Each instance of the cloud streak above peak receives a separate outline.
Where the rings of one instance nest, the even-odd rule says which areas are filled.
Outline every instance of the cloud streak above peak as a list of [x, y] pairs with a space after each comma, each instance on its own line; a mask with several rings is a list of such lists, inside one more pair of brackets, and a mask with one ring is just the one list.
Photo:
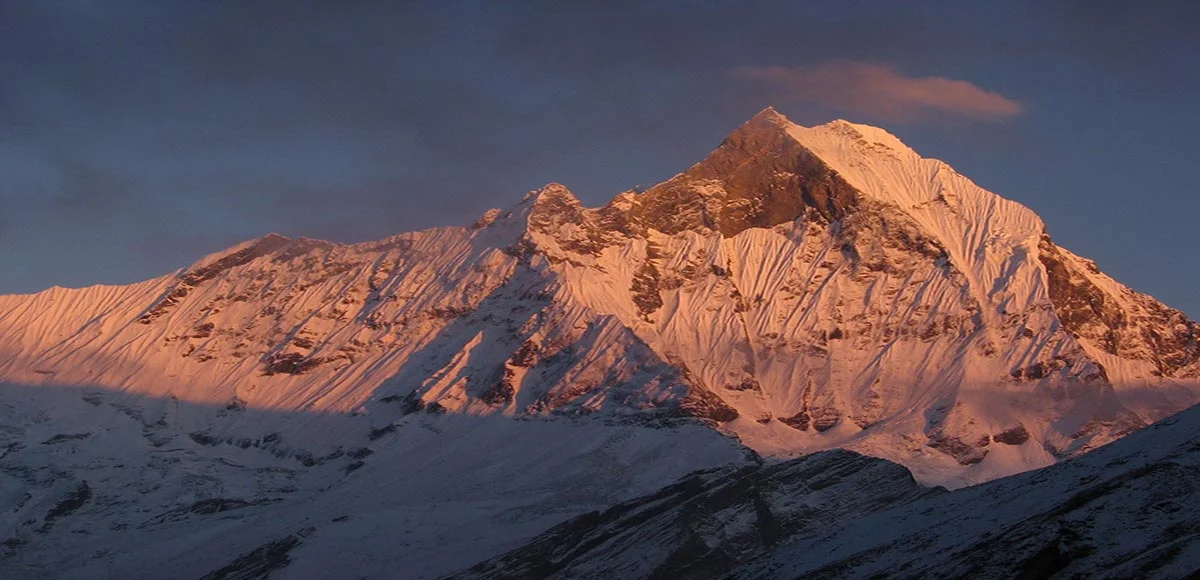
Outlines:
[[908, 77], [890, 66], [856, 61], [832, 61], [814, 66], [791, 67], [777, 66], [736, 68], [734, 72], [736, 76], [770, 85], [781, 92], [780, 97], [789, 101], [815, 103], [844, 112], [871, 116], [880, 120], [901, 123], [909, 123], [945, 115], [976, 121], [1000, 121], [1014, 118], [1024, 113], [1025, 107], [1016, 101], [996, 92], [986, 90], [966, 81], [933, 76], [927, 77]]

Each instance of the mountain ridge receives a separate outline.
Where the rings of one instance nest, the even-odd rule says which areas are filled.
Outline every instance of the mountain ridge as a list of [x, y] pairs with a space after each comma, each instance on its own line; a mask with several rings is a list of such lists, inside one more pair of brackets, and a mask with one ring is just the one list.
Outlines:
[[34, 384], [88, 384], [212, 403], [235, 401], [262, 408], [367, 414], [381, 429], [416, 409], [515, 416], [592, 415], [639, 421], [703, 420], [764, 454], [785, 456], [841, 446], [904, 463], [924, 481], [960, 485], [1037, 467], [1099, 445], [1198, 400], [1200, 387], [1194, 324], [1181, 313], [1108, 279], [1091, 263], [1053, 245], [1033, 211], [980, 188], [940, 161], [922, 158], [885, 130], [840, 121], [805, 129], [768, 107], [736, 130], [703, 161], [640, 194], [625, 192], [599, 208], [587, 208], [563, 185], [550, 183], [506, 210], [490, 210], [472, 226], [435, 228], [355, 245], [266, 235], [203, 258], [188, 268], [138, 284], [0, 297], [0, 378]]

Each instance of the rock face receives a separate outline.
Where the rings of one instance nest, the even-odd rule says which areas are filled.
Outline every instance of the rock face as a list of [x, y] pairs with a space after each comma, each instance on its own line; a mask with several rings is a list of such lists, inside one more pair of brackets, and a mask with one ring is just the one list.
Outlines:
[[845, 525], [827, 527], [780, 546], [729, 574], [728, 578], [742, 580], [776, 578], [1070, 578], [1193, 578], [1200, 565], [1200, 445], [1194, 437], [1200, 426], [1200, 408], [1193, 408], [1098, 450], [1054, 466], [946, 494], [937, 495], [873, 513]]
[[[1194, 324], [1182, 314], [1111, 280], [1089, 262], [1053, 245], [1040, 219], [1026, 208], [981, 189], [940, 161], [923, 158], [882, 129], [839, 121], [813, 128], [799, 127], [769, 108], [732, 133], [710, 156], [678, 176], [640, 194], [627, 191], [600, 208], [586, 208], [563, 185], [549, 184], [506, 210], [492, 210], [470, 227], [432, 229], [354, 246], [270, 235], [208, 257], [182, 271], [141, 283], [0, 297], [0, 379], [34, 385], [86, 385], [221, 407], [234, 399], [253, 409], [367, 414], [379, 430], [415, 411], [522, 417], [591, 415], [661, 426], [700, 419], [763, 453], [782, 456], [841, 447], [901, 462], [925, 482], [961, 485], [1038, 467], [1105, 443], [1199, 400], [1200, 376]], [[1026, 441], [992, 439], [1018, 423], [1025, 428]]]
[[575, 518], [543, 533], [527, 545], [449, 578], [464, 579], [506, 578], [537, 579], [564, 578], [589, 579], [623, 578], [628, 579], [658, 578], [699, 579], [718, 578], [731, 569], [794, 537], [820, 533], [851, 519], [943, 492], [921, 488], [903, 466], [837, 449], [775, 464], [713, 470], [691, 475], [651, 495]]
[[730, 238], [750, 228], [769, 228], [807, 217], [828, 224], [841, 218], [854, 206], [858, 196], [856, 190], [786, 132], [788, 121], [769, 108], [732, 133], [710, 156], [681, 175], [648, 190], [636, 199], [631, 212], [631, 220], [641, 232], [652, 229], [670, 236], [685, 231], [715, 231]]
[[1152, 364], [1151, 375], [1196, 377], [1200, 355], [1196, 324], [1179, 311], [1169, 308], [1150, 297], [1118, 286], [1099, 271], [1094, 262], [1077, 257], [1055, 246], [1048, 236], [1043, 236], [1039, 249], [1039, 257], [1046, 270], [1050, 296], [1061, 324], [1074, 336], [1085, 340], [1111, 355]]

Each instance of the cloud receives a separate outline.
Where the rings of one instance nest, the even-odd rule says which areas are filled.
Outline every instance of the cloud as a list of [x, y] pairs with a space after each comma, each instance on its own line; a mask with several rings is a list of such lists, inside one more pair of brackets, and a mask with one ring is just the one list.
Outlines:
[[969, 82], [941, 77], [908, 77], [889, 66], [855, 61], [832, 61], [817, 66], [797, 67], [770, 66], [766, 67], [742, 67], [735, 70], [737, 76], [770, 84], [784, 91], [783, 98], [816, 103], [838, 110], [875, 117], [883, 121], [910, 122], [935, 114], [945, 114], [973, 120], [994, 121], [1015, 118], [1025, 111], [1021, 104], [998, 93], [983, 89]]

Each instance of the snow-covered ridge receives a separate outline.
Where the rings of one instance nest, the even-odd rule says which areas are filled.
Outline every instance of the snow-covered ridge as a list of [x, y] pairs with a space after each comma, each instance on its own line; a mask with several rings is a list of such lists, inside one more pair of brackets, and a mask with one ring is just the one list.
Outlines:
[[939, 161], [923, 158], [884, 130], [841, 121], [804, 129], [769, 108], [736, 130], [705, 160], [643, 193], [625, 192], [600, 208], [586, 208], [562, 184], [547, 185], [506, 210], [491, 210], [471, 227], [433, 229], [352, 245], [270, 235], [210, 256], [178, 272], [138, 284], [0, 297], [0, 378], [25, 384], [89, 385], [199, 403], [279, 410], [366, 414], [379, 429], [413, 412], [519, 416], [591, 415], [657, 423], [700, 418], [763, 453], [788, 455], [840, 446], [902, 462], [924, 481], [960, 485], [1047, 464], [1096, 446], [1198, 400], [1195, 326], [1181, 314], [1120, 285], [1047, 239], [1042, 221], [1027, 208], [986, 191]]

